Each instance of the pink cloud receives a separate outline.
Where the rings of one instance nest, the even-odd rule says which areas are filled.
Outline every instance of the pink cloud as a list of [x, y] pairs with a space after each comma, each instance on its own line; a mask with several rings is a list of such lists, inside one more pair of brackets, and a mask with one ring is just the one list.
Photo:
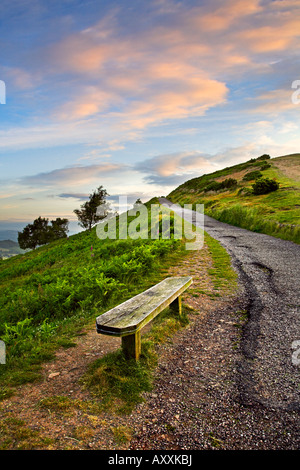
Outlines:
[[91, 184], [91, 182], [99, 180], [100, 176], [107, 175], [116, 174], [125, 169], [125, 165], [114, 163], [103, 163], [99, 164], [84, 166], [76, 166], [59, 169], [22, 178], [22, 183], [29, 185], [60, 186], [60, 185], [69, 186], [74, 186], [79, 187], [85, 184]]
[[295, 105], [292, 101], [292, 89], [278, 89], [269, 91], [258, 96], [253, 103], [255, 105], [251, 111], [253, 113], [262, 113], [272, 115], [277, 115], [283, 112], [296, 109]]
[[[290, 1], [291, 9], [285, 9], [280, 19], [277, 14], [283, 3], [275, 7], [276, 2], [264, 5], [257, 0], [229, 0], [225, 3], [219, 0], [214, 0], [199, 6], [185, 9], [173, 1], [155, 3], [159, 9], [167, 8], [170, 13], [171, 22], [162, 22], [150, 29], [140, 30], [135, 36], [129, 32], [121, 40], [118, 31], [117, 14], [111, 16], [107, 24], [103, 20], [90, 28], [68, 37], [52, 48], [52, 64], [59, 64], [64, 72], [75, 74], [78, 80], [75, 97], [60, 106], [55, 115], [66, 120], [77, 120], [89, 118], [102, 113], [109, 119], [115, 119], [123, 128], [142, 129], [169, 119], [176, 119], [202, 115], [211, 108], [225, 103], [228, 96], [228, 90], [224, 76], [232, 75], [255, 69], [266, 70], [267, 65], [260, 58], [260, 54], [281, 52], [298, 44], [299, 28], [299, 10], [294, 2]], [[89, 89], [85, 86], [88, 79], [93, 83]]]
[[214, 33], [218, 31], [222, 31], [226, 30], [235, 23], [248, 16], [254, 15], [262, 10], [259, 0], [253, 0], [249, 2], [248, 0], [227, 0], [226, 2], [222, 1], [214, 1], [200, 7], [193, 8], [192, 11], [187, 13], [186, 21], [190, 28], [200, 28], [200, 30], [210, 33]]
[[216, 167], [216, 164], [212, 162], [199, 152], [193, 151], [188, 152], [180, 152], [172, 154], [166, 154], [157, 156], [144, 161], [136, 165], [136, 167], [139, 171], [163, 178], [167, 178], [176, 175], [188, 174], [194, 172], [201, 172], [204, 170], [211, 170]]
[[105, 91], [100, 90], [95, 87], [89, 87], [86, 89], [82, 90], [80, 95], [69, 102], [64, 103], [57, 111], [56, 115], [59, 119], [68, 120], [79, 120], [96, 114], [104, 111], [108, 109], [110, 105], [118, 100], [115, 94]]

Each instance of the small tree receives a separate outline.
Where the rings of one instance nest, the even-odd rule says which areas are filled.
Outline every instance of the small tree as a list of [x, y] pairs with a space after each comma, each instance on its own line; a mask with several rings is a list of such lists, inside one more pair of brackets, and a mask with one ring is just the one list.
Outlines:
[[68, 237], [67, 236], [68, 228], [68, 223], [69, 223], [68, 219], [64, 218], [63, 219], [59, 218], [55, 218], [57, 219], [51, 221], [51, 227], [48, 227], [48, 229], [50, 241]]
[[[76, 214], [79, 221], [79, 225], [86, 229], [91, 230], [94, 225], [98, 222], [106, 217], [108, 212], [108, 205], [106, 201], [106, 198], [108, 195], [107, 191], [102, 187], [104, 186], [99, 186], [97, 190], [92, 193], [88, 201], [81, 205], [81, 209], [75, 209], [74, 212]], [[99, 206], [103, 206], [103, 211], [98, 210]]]
[[20, 248], [25, 249], [36, 249], [34, 248], [38, 245], [37, 244], [34, 240], [33, 242], [32, 233], [30, 228], [30, 224], [28, 224], [23, 230], [22, 232], [18, 232], [18, 243], [20, 247]]
[[52, 221], [50, 227], [48, 223], [50, 221], [45, 218], [39, 217], [34, 220], [32, 224], [28, 224], [23, 230], [24, 231], [18, 233], [18, 243], [21, 249], [34, 249], [38, 246], [46, 244], [56, 239], [66, 237], [68, 229], [68, 219], [63, 219], [57, 218], [56, 220]]
[[23, 231], [18, 233], [18, 241], [20, 248], [25, 249], [35, 249], [38, 245], [42, 245], [47, 243], [47, 238], [48, 236], [47, 231], [48, 223], [48, 219], [43, 218], [39, 216], [32, 224], [28, 224], [23, 230]]

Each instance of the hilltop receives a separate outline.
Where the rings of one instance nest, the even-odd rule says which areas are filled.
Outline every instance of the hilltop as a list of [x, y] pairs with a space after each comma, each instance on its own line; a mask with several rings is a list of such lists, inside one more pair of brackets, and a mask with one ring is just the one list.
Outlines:
[[[254, 231], [263, 233], [300, 243], [300, 153], [273, 158], [269, 158], [265, 155], [215, 172], [191, 179], [180, 185], [167, 196], [170, 201], [181, 204], [204, 204], [205, 214], [224, 222]], [[265, 194], [253, 194], [253, 186], [257, 180], [266, 178], [276, 181], [280, 187], [276, 190]]]

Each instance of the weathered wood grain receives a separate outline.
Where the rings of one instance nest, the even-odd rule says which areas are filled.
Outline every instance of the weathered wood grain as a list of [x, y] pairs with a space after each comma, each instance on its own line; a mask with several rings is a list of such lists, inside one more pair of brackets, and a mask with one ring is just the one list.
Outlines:
[[133, 333], [144, 326], [163, 310], [176, 300], [180, 294], [186, 290], [192, 282], [192, 277], [174, 277], [167, 278], [158, 284], [117, 306], [96, 318], [97, 332], [104, 334], [122, 336]]
[[167, 278], [144, 292], [124, 302], [96, 318], [96, 324], [97, 332], [102, 334], [118, 336], [122, 336], [122, 346], [126, 357], [138, 359], [141, 351], [141, 343], [140, 330], [147, 324], [156, 317], [159, 313], [170, 305], [171, 308], [176, 309], [181, 315], [181, 294], [192, 284], [192, 277], [186, 276], [184, 277], [173, 277]]

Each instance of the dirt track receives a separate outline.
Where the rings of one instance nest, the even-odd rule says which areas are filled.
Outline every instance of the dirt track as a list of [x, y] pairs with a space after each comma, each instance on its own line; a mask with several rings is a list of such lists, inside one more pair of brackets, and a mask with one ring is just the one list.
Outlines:
[[296, 244], [266, 235], [252, 232], [217, 221], [205, 215], [205, 231], [221, 242], [231, 256], [235, 268], [239, 275], [239, 279], [245, 290], [247, 302], [248, 322], [244, 332], [243, 343], [243, 351], [244, 357], [239, 369], [242, 402], [249, 405], [257, 403], [261, 404], [268, 408], [300, 411], [300, 365], [295, 362], [296, 351], [293, 347], [300, 337], [300, 246]]

